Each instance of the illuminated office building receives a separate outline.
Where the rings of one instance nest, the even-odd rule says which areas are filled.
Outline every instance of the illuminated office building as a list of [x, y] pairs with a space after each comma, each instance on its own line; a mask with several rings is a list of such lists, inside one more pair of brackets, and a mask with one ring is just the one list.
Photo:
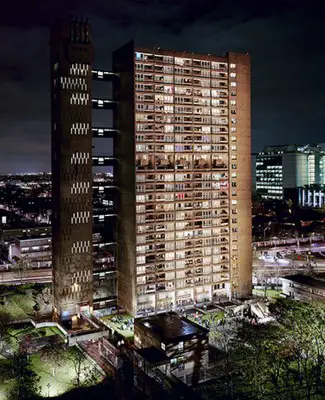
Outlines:
[[[324, 145], [320, 144], [314, 145], [282, 145], [265, 147], [262, 152], [256, 154], [256, 191], [265, 199], [290, 199], [297, 202], [299, 195], [301, 199], [300, 203], [304, 203], [302, 192], [300, 188], [301, 196], [298, 188], [309, 187], [316, 185], [324, 185], [325, 181], [324, 166]], [[307, 194], [304, 198], [307, 199]]]
[[118, 226], [117, 230], [118, 300], [134, 316], [160, 312], [212, 301], [224, 296], [233, 297], [248, 296], [251, 292], [252, 268], [251, 243], [251, 125], [250, 100], [250, 57], [246, 54], [229, 53], [222, 57], [164, 50], [135, 48], [132, 42], [113, 52], [113, 71], [119, 74], [120, 84], [114, 88], [114, 99], [119, 103], [116, 118], [119, 134], [114, 153], [119, 160], [117, 178], [120, 194]]

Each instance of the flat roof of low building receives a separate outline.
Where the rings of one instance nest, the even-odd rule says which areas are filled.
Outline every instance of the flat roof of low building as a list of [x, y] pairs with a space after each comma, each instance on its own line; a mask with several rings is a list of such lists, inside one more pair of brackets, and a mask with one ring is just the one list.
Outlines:
[[153, 346], [150, 346], [150, 347], [138, 349], [135, 349], [136, 353], [138, 353], [143, 359], [149, 363], [149, 364], [154, 365], [164, 364], [169, 361], [169, 358], [162, 352]]
[[280, 279], [287, 280], [304, 285], [317, 288], [324, 290], [325, 290], [325, 280], [317, 279], [306, 275], [300, 274], [295, 274], [297, 275], [292, 275], [283, 277]]
[[208, 335], [208, 330], [184, 318], [181, 318], [178, 314], [174, 312], [159, 314], [151, 317], [147, 317], [135, 319], [135, 325], [141, 326], [150, 332], [155, 336], [159, 338], [162, 343], [168, 343], [180, 341], [193, 336], [198, 335]]
[[16, 238], [17, 240], [22, 241], [40, 240], [52, 240], [52, 237], [46, 232], [45, 231], [44, 235], [40, 234], [33, 236], [20, 236]]

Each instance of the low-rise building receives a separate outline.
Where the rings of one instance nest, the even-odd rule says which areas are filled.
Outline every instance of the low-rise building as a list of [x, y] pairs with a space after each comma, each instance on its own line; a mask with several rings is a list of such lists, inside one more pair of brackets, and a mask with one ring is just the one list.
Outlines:
[[171, 312], [134, 320], [134, 342], [136, 347], [134, 360], [135, 364], [135, 371], [139, 387], [141, 390], [141, 377], [145, 376], [161, 383], [168, 379], [176, 383], [191, 386], [195, 380], [196, 383], [206, 380], [205, 372], [209, 362], [209, 355], [208, 330], [182, 317], [175, 313]]
[[16, 239], [14, 243], [9, 245], [9, 261], [13, 261], [16, 259], [24, 258], [30, 262], [33, 267], [42, 268], [51, 267], [52, 249], [51, 242], [51, 238], [44, 234], [44, 236], [32, 237], [21, 237]]
[[282, 284], [282, 290], [285, 295], [289, 298], [297, 300], [307, 301], [314, 300], [325, 300], [325, 280], [318, 279], [308, 276], [301, 274], [294, 275], [288, 276], [281, 278]]

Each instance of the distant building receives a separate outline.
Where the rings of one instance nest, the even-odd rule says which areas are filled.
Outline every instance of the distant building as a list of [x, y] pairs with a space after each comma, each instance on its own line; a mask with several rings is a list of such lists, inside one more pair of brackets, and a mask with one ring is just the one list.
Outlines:
[[22, 258], [31, 263], [32, 267], [41, 268], [45, 268], [51, 266], [52, 251], [51, 238], [45, 235], [41, 236], [32, 238], [22, 237], [16, 239], [14, 244], [9, 244], [9, 261], [14, 261], [18, 258]]
[[325, 157], [324, 144], [318, 144], [314, 145], [285, 145], [265, 147], [262, 152], [256, 154], [256, 191], [263, 199], [289, 199], [301, 203], [299, 195], [299, 188], [312, 185], [323, 185], [325, 182], [324, 165], [325, 167]]
[[324, 208], [325, 206], [325, 185], [323, 184], [321, 185], [314, 185], [302, 187], [298, 189], [298, 199], [299, 205], [305, 207]]
[[289, 298], [297, 300], [307, 301], [314, 300], [325, 300], [325, 281], [323, 280], [300, 274], [292, 275], [281, 278], [282, 284], [282, 290], [285, 295]]

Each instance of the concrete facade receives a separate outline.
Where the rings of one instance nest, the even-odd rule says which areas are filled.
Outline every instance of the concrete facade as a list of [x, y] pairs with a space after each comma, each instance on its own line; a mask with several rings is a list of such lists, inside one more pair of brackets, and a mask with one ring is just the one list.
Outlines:
[[117, 177], [120, 195], [117, 242], [118, 282], [118, 300], [134, 317], [208, 302], [223, 295], [242, 297], [250, 295], [252, 280], [251, 230], [251, 148], [250, 79], [250, 55], [230, 53], [224, 57], [167, 51], [159, 49], [137, 49], [132, 42], [113, 53], [113, 71], [120, 75], [120, 85], [115, 88], [115, 99], [118, 103], [117, 126], [120, 134], [114, 151], [119, 161]]
[[61, 318], [68, 318], [79, 313], [81, 307], [91, 308], [93, 301], [92, 224], [92, 102], [91, 96], [93, 51], [90, 28], [88, 22], [78, 21], [59, 21], [51, 27], [51, 104], [52, 116], [51, 120], [52, 142], [52, 205], [53, 209], [52, 224], [52, 248], [54, 303], [54, 312]]

